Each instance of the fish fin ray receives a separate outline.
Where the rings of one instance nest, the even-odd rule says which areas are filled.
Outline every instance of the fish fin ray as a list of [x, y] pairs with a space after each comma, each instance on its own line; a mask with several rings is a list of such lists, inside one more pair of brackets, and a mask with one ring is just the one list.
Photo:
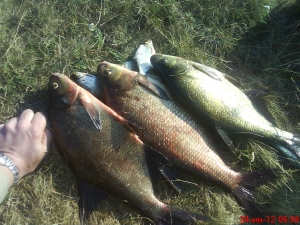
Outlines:
[[[160, 173], [170, 184], [176, 191], [180, 193], [181, 192], [181, 188], [179, 182], [177, 182], [178, 178], [178, 175], [174, 169], [170, 167], [172, 167], [172, 163], [164, 156], [160, 153], [158, 152], [154, 149], [146, 145], [145, 145], [144, 149], [148, 166], [151, 171], [153, 170]], [[153, 174], [152, 179], [156, 179], [158, 177]]]
[[[198, 63], [194, 62], [192, 62], [192, 65], [195, 69], [200, 71], [204, 73], [210, 77], [216, 80], [221, 81], [224, 76], [222, 73], [214, 69]], [[222, 76], [220, 75], [221, 73], [222, 75]]]
[[[270, 145], [281, 155], [280, 159], [286, 163], [292, 165], [290, 166], [294, 166], [296, 168], [300, 168], [299, 156], [296, 154], [295, 153], [296, 150], [292, 146], [292, 151], [288, 148], [280, 144], [276, 143], [271, 143]], [[299, 149], [299, 146], [298, 147]]]
[[227, 80], [235, 86], [239, 88], [242, 88], [243, 86], [240, 81], [239, 81], [231, 76], [227, 75], [228, 74], [223, 74], [226, 79]]
[[84, 107], [92, 121], [98, 131], [101, 131], [102, 127], [100, 115], [100, 113], [91, 102], [89, 102], [84, 98], [81, 95], [80, 101], [81, 99], [81, 103]]
[[216, 127], [216, 129], [218, 133], [223, 140], [230, 149], [231, 151], [235, 151], [236, 149], [234, 145], [232, 140], [229, 137], [226, 132], [219, 127]]
[[244, 91], [244, 93], [250, 100], [255, 99], [261, 99], [270, 94], [270, 91], [266, 90], [259, 90], [255, 89], [252, 89]]
[[194, 223], [198, 220], [209, 222], [211, 219], [203, 215], [196, 213], [194, 213], [180, 209], [172, 207], [170, 207], [168, 213], [166, 213], [162, 220], [155, 224], [165, 225], [170, 224], [182, 225], [186, 225], [189, 224]]
[[244, 209], [248, 213], [255, 217], [263, 217], [263, 215], [254, 204], [255, 200], [255, 199], [251, 192], [253, 190], [257, 187], [272, 181], [278, 178], [278, 174], [281, 172], [277, 169], [264, 169], [266, 170], [262, 170], [251, 172], [245, 172], [241, 173], [241, 180], [237, 187], [232, 192], [234, 196], [240, 203]]
[[136, 80], [140, 85], [144, 87], [151, 92], [157, 96], [165, 100], [170, 100], [167, 93], [160, 87], [157, 85], [149, 81], [148, 80], [145, 76], [141, 75], [139, 76], [137, 76]]
[[92, 212], [92, 211], [96, 209], [97, 205], [101, 203], [106, 197], [109, 194], [98, 187], [90, 183], [83, 180], [79, 179], [78, 184], [79, 199], [78, 203], [79, 209], [79, 215], [81, 224], [84, 224], [85, 220], [87, 220]]

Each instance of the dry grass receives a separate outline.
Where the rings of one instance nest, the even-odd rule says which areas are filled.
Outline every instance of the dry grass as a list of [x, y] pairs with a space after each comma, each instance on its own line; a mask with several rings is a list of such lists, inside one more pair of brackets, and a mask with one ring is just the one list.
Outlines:
[[[299, 113], [300, 61], [300, 2], [295, 0], [291, 1], [269, 0], [247, 0], [243, 1], [227, 0], [222, 1], [212, 0], [199, 1], [195, 0], [178, 1], [174, 0], [141, 0], [117, 1], [76, 0], [72, 1], [62, 0], [36, 0], [30, 1], [2, 0], [0, 7], [0, 122], [3, 123], [26, 108], [30, 108], [48, 114], [48, 99], [46, 87], [50, 73], [55, 72], [69, 74], [74, 71], [89, 72], [94, 71], [99, 61], [104, 60], [116, 63], [124, 61], [132, 56], [138, 45], [148, 39], [152, 39], [157, 52], [185, 57], [216, 68], [240, 80], [246, 88], [261, 88], [270, 90], [271, 94], [266, 99], [269, 108], [278, 126], [287, 130], [300, 133]], [[76, 179], [68, 167], [60, 157], [53, 144], [49, 157], [38, 172], [24, 179], [12, 189], [0, 208], [0, 224], [78, 224], [78, 197]], [[266, 146], [248, 139], [240, 139], [236, 141], [239, 150], [233, 153], [229, 152], [222, 153], [222, 157], [234, 170], [245, 171], [271, 167], [280, 169], [284, 172], [280, 180], [272, 184], [260, 188], [255, 192], [262, 211], [269, 215], [300, 215], [300, 205], [299, 172], [279, 162], [275, 153]], [[214, 219], [213, 224], [238, 224], [240, 216], [244, 214], [231, 195], [217, 185], [182, 172], [183, 177], [190, 183], [184, 183], [184, 193], [178, 196], [164, 182], [157, 185], [157, 196], [166, 203], [188, 210], [205, 214]], [[91, 217], [90, 224], [148, 224], [149, 222], [126, 204], [111, 195]], [[93, 33], [89, 31], [88, 26], [92, 21], [102, 33]], [[264, 6], [270, 6], [269, 12]]]

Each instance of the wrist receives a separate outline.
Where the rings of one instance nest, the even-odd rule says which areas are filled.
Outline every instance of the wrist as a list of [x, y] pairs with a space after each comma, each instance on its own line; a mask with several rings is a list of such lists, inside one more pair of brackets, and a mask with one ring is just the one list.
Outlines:
[[15, 163], [15, 162], [11, 161], [13, 160], [5, 154], [0, 152], [0, 162], [3, 168], [5, 168], [7, 169], [3, 171], [10, 171], [10, 173], [13, 177], [13, 184], [17, 183], [19, 179], [19, 170]]
[[5, 174], [9, 181], [9, 185], [10, 187], [12, 186], [14, 182], [14, 178], [13, 174], [9, 168], [5, 166], [1, 163], [0, 164], [0, 172], [1, 170], [2, 174]]

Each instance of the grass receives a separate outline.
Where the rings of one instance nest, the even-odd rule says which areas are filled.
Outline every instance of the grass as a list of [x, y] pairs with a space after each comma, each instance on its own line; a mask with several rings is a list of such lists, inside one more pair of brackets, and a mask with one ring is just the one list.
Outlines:
[[[300, 78], [300, 0], [285, 1], [281, 0], [226, 0], [222, 1], [210, 0], [199, 1], [195, 0], [178, 1], [174, 0], [134, 1], [75, 0], [71, 2], [66, 0], [35, 0], [31, 1], [3, 0], [0, 5], [0, 124], [28, 108], [48, 114], [48, 99], [46, 86], [51, 72], [60, 72], [68, 75], [75, 71], [94, 72], [99, 61], [104, 60], [119, 63], [131, 58], [138, 45], [148, 39], [152, 39], [157, 52], [181, 56], [216, 68], [241, 81], [244, 89], [267, 89], [271, 93], [264, 100], [278, 126], [287, 130], [300, 133], [299, 96]], [[53, 143], [49, 156], [38, 172], [25, 178], [12, 189], [0, 208], [0, 224], [79, 224], [77, 203], [78, 199], [76, 179], [68, 167], [60, 157]], [[269, 185], [260, 188], [255, 192], [261, 209], [266, 215], [285, 216], [300, 215], [300, 206], [299, 171], [282, 164], [277, 160], [276, 155], [269, 147], [250, 139], [239, 139], [235, 141], [239, 149], [235, 152], [223, 152], [222, 157], [234, 170], [247, 171], [271, 167], [280, 169], [283, 174], [280, 180]], [[178, 196], [163, 183], [157, 185], [157, 195], [162, 201], [174, 206], [208, 215], [214, 219], [214, 224], [238, 224], [240, 217], [243, 213], [231, 195], [217, 185], [182, 172], [183, 176], [189, 182], [184, 182], [184, 193]], [[90, 224], [148, 224], [149, 222], [126, 204], [115, 197], [110, 196], [91, 217]], [[98, 30], [91, 32], [88, 27], [93, 22]]]

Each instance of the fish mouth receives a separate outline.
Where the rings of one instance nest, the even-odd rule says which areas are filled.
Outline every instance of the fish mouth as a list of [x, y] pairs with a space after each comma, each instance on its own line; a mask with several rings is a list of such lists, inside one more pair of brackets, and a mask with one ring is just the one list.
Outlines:
[[102, 67], [110, 65], [109, 64], [109, 62], [105, 61], [101, 62], [100, 62], [98, 66], [98, 70], [99, 72], [102, 68]]
[[75, 72], [70, 75], [71, 80], [75, 81], [75, 82], [80, 79], [86, 76], [88, 74], [86, 73], [79, 72]]

